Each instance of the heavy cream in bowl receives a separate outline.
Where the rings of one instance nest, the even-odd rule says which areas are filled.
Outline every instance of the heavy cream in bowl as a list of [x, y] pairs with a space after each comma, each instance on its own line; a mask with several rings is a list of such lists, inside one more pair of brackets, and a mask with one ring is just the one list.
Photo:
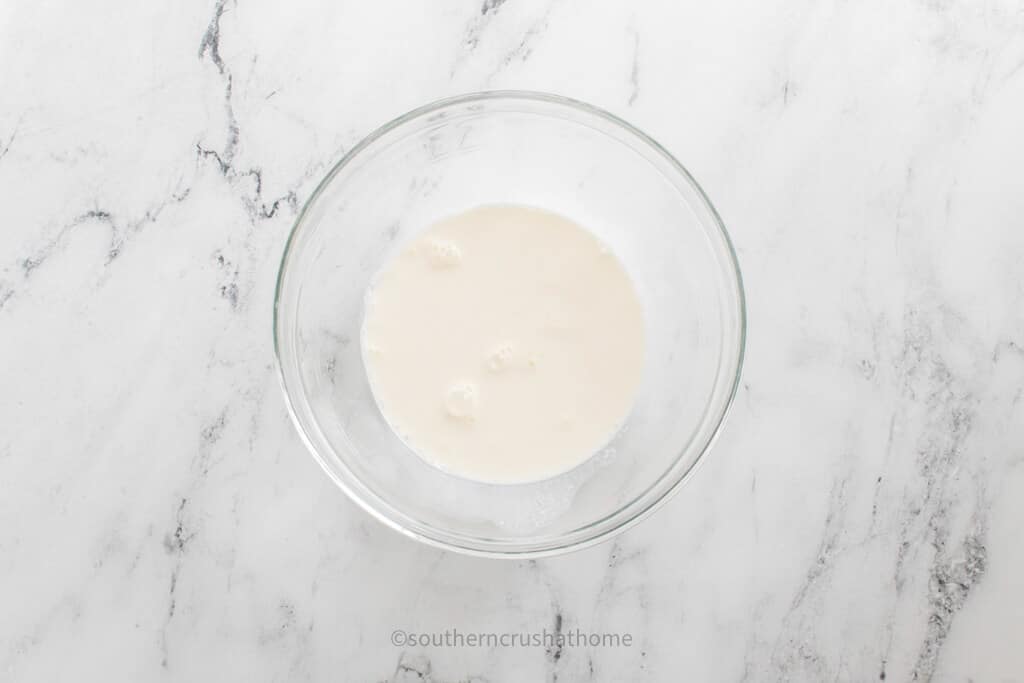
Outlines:
[[340, 489], [373, 516], [411, 538], [455, 551], [494, 557], [537, 557], [585, 547], [621, 531], [651, 512], [687, 479], [710, 448], [737, 388], [745, 331], [742, 288], [734, 254], [720, 219], [694, 180], [662, 147], [628, 124], [589, 105], [544, 93], [492, 92], [462, 96], [413, 110], [371, 133], [331, 169], [302, 208], [282, 256], [274, 304], [274, 347], [286, 404], [306, 448]]
[[578, 466], [605, 446], [628, 418], [642, 377], [645, 345], [643, 311], [631, 279], [615, 254], [589, 230], [558, 214], [524, 205], [480, 206], [436, 222], [404, 246], [381, 269], [368, 292], [362, 336], [363, 356], [374, 398], [389, 425], [415, 453], [444, 471], [481, 482], [511, 484], [548, 479]]

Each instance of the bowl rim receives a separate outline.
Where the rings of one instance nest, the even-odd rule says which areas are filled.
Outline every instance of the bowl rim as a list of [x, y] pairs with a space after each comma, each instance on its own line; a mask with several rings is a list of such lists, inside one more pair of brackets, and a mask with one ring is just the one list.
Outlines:
[[[274, 293], [273, 310], [273, 347], [276, 372], [290, 418], [306, 448], [329, 477], [353, 502], [387, 527], [427, 545], [472, 556], [495, 558], [530, 559], [578, 551], [606, 541], [645, 520], [678, 492], [684, 482], [689, 481], [717, 440], [737, 395], [746, 353], [747, 323], [746, 300], [742, 275], [734, 244], [718, 212], [696, 179], [668, 150], [646, 133], [618, 116], [592, 104], [548, 92], [524, 90], [486, 90], [442, 98], [417, 107], [387, 122], [367, 135], [349, 150], [333, 165], [306, 200], [293, 222], [280, 259]], [[435, 536], [403, 523], [403, 519], [415, 520], [372, 491], [342, 462], [338, 463], [351, 481], [344, 480], [318, 450], [298, 413], [290, 390], [282, 358], [283, 330], [279, 311], [287, 266], [298, 235], [307, 214], [339, 172], [376, 141], [405, 124], [450, 107], [494, 100], [514, 100], [565, 107], [602, 119], [647, 145], [690, 186], [710, 216], [722, 240], [735, 290], [737, 327], [735, 368], [728, 393], [705, 443], [693, 461], [659, 492], [673, 468], [668, 468], [646, 489], [613, 512], [562, 535], [540, 540], [524, 539], [519, 545], [498, 539], [482, 539], [427, 526], [443, 533], [445, 537]], [[622, 520], [594, 533], [587, 531], [627, 511]], [[677, 456], [676, 463], [689, 446], [689, 442]], [[576, 535], [562, 542], [557, 539]]]

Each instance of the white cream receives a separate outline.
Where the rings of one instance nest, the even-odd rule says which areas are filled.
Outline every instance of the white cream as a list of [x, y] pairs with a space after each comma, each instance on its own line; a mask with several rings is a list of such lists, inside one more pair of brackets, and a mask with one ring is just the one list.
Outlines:
[[413, 450], [429, 462], [451, 473], [486, 482], [511, 483], [542, 479], [567, 471], [600, 450], [623, 424], [632, 406], [642, 373], [644, 346], [643, 313], [632, 284], [620, 262], [593, 234], [560, 215], [528, 207], [497, 205], [479, 207], [434, 224], [385, 265], [368, 294], [362, 342], [371, 388], [385, 419]]

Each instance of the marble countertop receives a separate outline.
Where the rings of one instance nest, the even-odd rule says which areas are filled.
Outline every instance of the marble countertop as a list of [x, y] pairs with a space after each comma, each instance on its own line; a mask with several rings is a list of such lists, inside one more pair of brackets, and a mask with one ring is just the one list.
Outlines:
[[[1024, 5], [1018, 0], [880, 2], [586, 2], [582, 0], [386, 3], [352, 1], [138, 3], [97, 0], [89, 3], [6, 2], [0, 9], [0, 680], [6, 681], [212, 680], [323, 681], [1024, 681]], [[654, 516], [611, 542], [572, 555], [520, 562], [472, 559], [418, 545], [373, 521], [331, 484], [304, 450], [288, 418], [273, 367], [270, 308], [278, 259], [295, 214], [326, 169], [373, 127], [419, 104], [448, 95], [490, 88], [539, 89], [591, 101], [648, 130], [689, 167], [715, 202], [738, 247], [749, 303], [749, 344], [741, 393], [715, 451], [690, 483]], [[630, 646], [480, 647], [391, 643], [395, 631], [410, 633], [629, 633]]]

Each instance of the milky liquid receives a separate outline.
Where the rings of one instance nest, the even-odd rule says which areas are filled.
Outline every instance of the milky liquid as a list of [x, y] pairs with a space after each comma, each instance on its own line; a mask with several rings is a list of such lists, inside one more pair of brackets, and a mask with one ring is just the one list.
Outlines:
[[476, 208], [435, 223], [384, 266], [368, 294], [362, 342], [371, 388], [385, 419], [409, 446], [430, 463], [453, 474], [487, 482], [510, 483], [538, 480], [566, 472], [603, 448], [628, 417], [641, 379], [644, 348], [643, 314], [632, 283], [618, 259], [594, 235], [568, 219], [546, 211], [521, 206], [497, 205]]

